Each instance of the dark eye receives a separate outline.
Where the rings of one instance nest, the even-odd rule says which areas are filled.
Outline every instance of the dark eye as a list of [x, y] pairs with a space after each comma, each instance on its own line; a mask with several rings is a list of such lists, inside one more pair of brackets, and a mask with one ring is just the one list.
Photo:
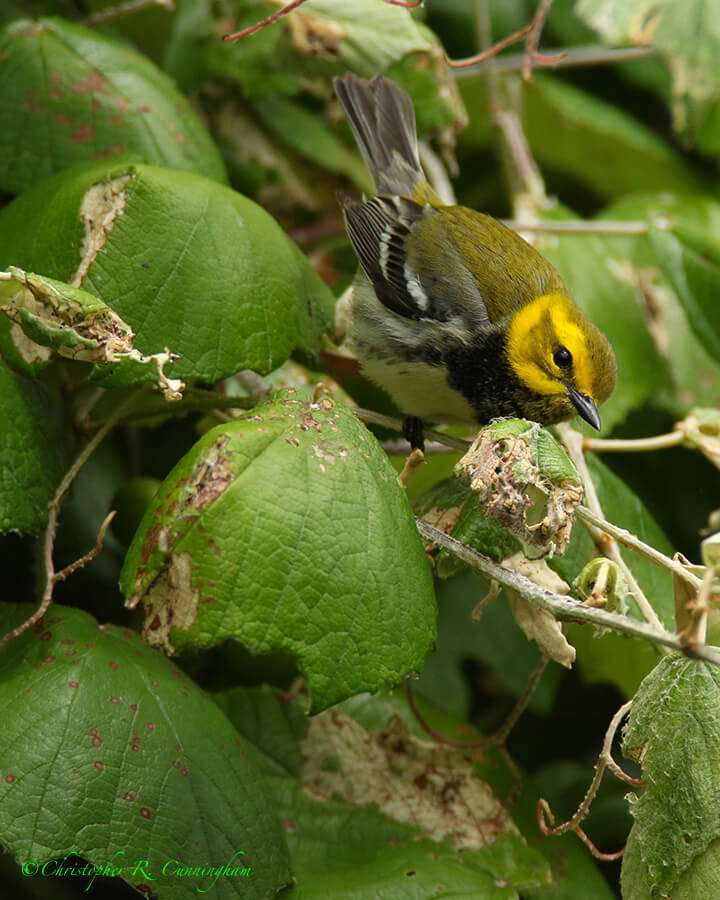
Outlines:
[[567, 368], [571, 366], [573, 361], [572, 355], [568, 349], [562, 346], [556, 350], [553, 355], [553, 359], [556, 365], [560, 368]]

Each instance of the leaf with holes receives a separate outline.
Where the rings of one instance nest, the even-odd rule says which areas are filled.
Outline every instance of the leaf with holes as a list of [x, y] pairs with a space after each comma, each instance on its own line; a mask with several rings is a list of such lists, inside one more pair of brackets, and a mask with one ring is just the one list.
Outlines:
[[12, 371], [0, 360], [0, 481], [0, 532], [13, 531], [37, 534], [45, 527], [48, 515], [48, 504], [62, 476], [68, 461], [68, 448], [59, 423], [60, 397], [57, 388], [51, 389], [40, 382]]
[[77, 163], [127, 153], [168, 168], [200, 172], [219, 182], [227, 181], [221, 156], [189, 104], [169, 78], [148, 59], [114, 40], [60, 19], [16, 20], [0, 32], [0, 191], [18, 194], [45, 177]]
[[314, 403], [290, 390], [226, 426], [218, 426], [203, 437], [169, 474], [145, 515], [128, 552], [120, 581], [129, 605], [145, 604], [145, 639], [166, 646], [210, 646], [232, 637], [257, 653], [281, 648], [293, 654], [308, 678], [314, 712], [354, 694], [397, 683], [408, 673], [419, 670], [435, 636], [435, 603], [431, 574], [406, 496], [376, 441], [347, 409], [326, 398]]
[[[151, 884], [154, 895], [180, 900], [212, 888], [219, 898], [267, 898], [291, 879], [283, 831], [269, 804], [258, 767], [258, 754], [201, 690], [159, 652], [146, 647], [134, 632], [99, 624], [84, 612], [53, 605], [41, 626], [18, 637], [0, 652], [0, 706], [3, 724], [0, 740], [0, 839], [20, 863], [34, 865], [75, 852], [93, 865], [123, 868], [119, 877], [144, 891]], [[30, 605], [3, 606], [3, 633], [30, 615]], [[216, 877], [208, 870], [228, 864], [248, 869], [245, 875]], [[179, 865], [206, 868], [204, 875], [178, 877]], [[148, 861], [144, 869], [154, 880], [148, 882], [136, 866], [139, 859]]]
[[[720, 762], [720, 729], [717, 712], [720, 695], [720, 670], [714, 666], [675, 654], [664, 658], [642, 684], [634, 700], [623, 741], [623, 752], [641, 763], [646, 786], [632, 799], [630, 810], [635, 820], [623, 864], [623, 895], [629, 897], [716, 897], [720, 891], [717, 848], [720, 835], [720, 806], [717, 800], [717, 773]], [[685, 879], [699, 887], [693, 870], [699, 865], [704, 868], [703, 889], [696, 893], [688, 893]]]
[[64, 357], [103, 365], [124, 363], [130, 360], [143, 364], [155, 364], [160, 389], [168, 400], [179, 400], [182, 396], [183, 383], [177, 379], [167, 379], [162, 368], [173, 357], [167, 350], [145, 357], [132, 346], [133, 333], [125, 322], [99, 299], [83, 290], [46, 277], [29, 273], [11, 266], [7, 272], [0, 272], [0, 310], [21, 328], [23, 340], [33, 346], [34, 355], [39, 356], [43, 348], [51, 348]]
[[[175, 378], [196, 378], [211, 383], [247, 368], [265, 374], [283, 363], [296, 348], [312, 355], [317, 352], [321, 334], [329, 327], [335, 299], [293, 242], [261, 207], [230, 189], [197, 175], [124, 162], [115, 164], [97, 163], [64, 172], [32, 188], [0, 212], [0, 266], [17, 266], [81, 288], [105, 302], [135, 332], [134, 347], [147, 356], [167, 346], [180, 357], [167, 371]], [[147, 367], [130, 360], [119, 367], [97, 367], [93, 378], [104, 386], [121, 387], [153, 378]], [[0, 331], [0, 353], [9, 341]]]

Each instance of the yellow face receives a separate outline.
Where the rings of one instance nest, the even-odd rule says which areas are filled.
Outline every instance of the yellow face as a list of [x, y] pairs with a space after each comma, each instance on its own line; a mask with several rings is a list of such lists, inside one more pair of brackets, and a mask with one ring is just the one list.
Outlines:
[[507, 335], [507, 351], [509, 363], [520, 381], [530, 389], [549, 398], [559, 399], [560, 395], [569, 396], [575, 390], [599, 405], [609, 397], [615, 384], [616, 370], [614, 354], [608, 340], [587, 318], [566, 294], [555, 293], [538, 297], [518, 311], [512, 318]]

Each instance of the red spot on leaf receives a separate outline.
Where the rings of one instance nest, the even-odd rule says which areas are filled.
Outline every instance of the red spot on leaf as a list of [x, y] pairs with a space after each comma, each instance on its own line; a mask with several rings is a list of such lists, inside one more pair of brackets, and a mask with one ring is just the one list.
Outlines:
[[51, 98], [61, 100], [63, 99], [65, 95], [63, 90], [60, 88], [51, 88], [48, 93]]
[[140, 809], [140, 813], [144, 818], [149, 819], [150, 819], [151, 815], [149, 810], [148, 809], [144, 807]]
[[150, 722], [148, 722], [146, 726], [148, 730], [154, 730], [155, 728], [155, 727], [154, 723]]
[[91, 735], [96, 736], [98, 733], [98, 729], [96, 728], [92, 728], [88, 731]]
[[94, 766], [97, 770], [102, 771], [104, 768], [104, 764], [100, 761], [95, 761]]
[[15, 782], [16, 778], [13, 774], [8, 774], [4, 779], [6, 783], [11, 784]]
[[103, 740], [98, 737], [94, 737], [91, 742], [93, 746], [97, 747], [102, 745], [102, 741]]
[[74, 643], [74, 641], [66, 638], [67, 639], [62, 639], [60, 643], [63, 645], [70, 645]]
[[283, 827], [286, 832], [291, 834], [295, 833], [296, 829], [296, 825], [292, 820], [285, 819], [281, 821]]
[[180, 761], [179, 760], [175, 760], [172, 762], [172, 766], [176, 769], [180, 769], [181, 765]]
[[93, 139], [94, 133], [93, 126], [89, 124], [85, 124], [81, 126], [72, 134], [71, 139], [73, 143], [85, 143], [89, 142]]
[[57, 624], [61, 622], [61, 617], [56, 616], [49, 620], [50, 624]]
[[62, 80], [62, 74], [59, 72], [51, 72], [49, 75], [49, 80], [54, 83], [60, 83]]
[[109, 665], [111, 669], [116, 670], [118, 669], [118, 665], [114, 661], [110, 661]]
[[52, 655], [48, 655], [50, 656], [45, 657], [43, 661], [45, 663], [50, 663], [54, 661], [55, 661], [56, 657]]
[[145, 105], [140, 108], [141, 113], [142, 112], [148, 114], [153, 112], [153, 107], [149, 105]]
[[116, 704], [116, 705], [120, 703], [119, 698], [115, 697], [110, 697], [112, 698], [109, 698], [111, 703]]
[[69, 684], [70, 687], [74, 688], [78, 688], [79, 686], [79, 682], [75, 681], [70, 681]]
[[50, 631], [46, 631], [40, 636], [40, 640], [43, 641], [49, 641], [52, 637], [52, 635]]
[[77, 651], [74, 649], [72, 649], [67, 651], [67, 655], [73, 656], [77, 654]]
[[94, 70], [89, 73], [87, 80], [84, 82], [74, 82], [70, 84], [70, 90], [75, 93], [84, 94], [94, 93], [101, 87], [104, 79], [102, 74], [98, 70]]
[[73, 659], [72, 662], [72, 664], [79, 664], [81, 660], [79, 659]]
[[126, 629], [122, 632], [124, 637], [129, 638], [135, 637], [134, 636], [134, 632], [130, 631]]
[[58, 113], [53, 115], [53, 117], [57, 124], [65, 126], [71, 126], [75, 123], [73, 117], [66, 114]]
[[188, 770], [186, 769], [182, 769], [181, 771], [181, 775], [186, 776], [188, 775]]
[[126, 794], [125, 792], [123, 799], [127, 801], [128, 802], [133, 802], [134, 798], [132, 794], [128, 792]]
[[138, 705], [136, 704], [132, 704], [131, 703], [130, 708], [133, 712], [137, 712], [138, 708]]
[[117, 114], [110, 117], [108, 121], [110, 126], [116, 127], [120, 125], [124, 122], [125, 118], [124, 114]]

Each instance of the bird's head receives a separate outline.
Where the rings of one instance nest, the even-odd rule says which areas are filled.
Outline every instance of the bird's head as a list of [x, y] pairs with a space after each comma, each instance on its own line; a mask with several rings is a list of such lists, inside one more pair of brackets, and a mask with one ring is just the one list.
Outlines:
[[554, 293], [539, 296], [513, 314], [507, 331], [506, 350], [509, 364], [522, 385], [541, 397], [534, 406], [543, 412], [536, 418], [546, 424], [552, 424], [579, 415], [599, 431], [601, 423], [597, 407], [609, 397], [615, 385], [616, 367], [614, 352], [607, 339], [565, 293]]

